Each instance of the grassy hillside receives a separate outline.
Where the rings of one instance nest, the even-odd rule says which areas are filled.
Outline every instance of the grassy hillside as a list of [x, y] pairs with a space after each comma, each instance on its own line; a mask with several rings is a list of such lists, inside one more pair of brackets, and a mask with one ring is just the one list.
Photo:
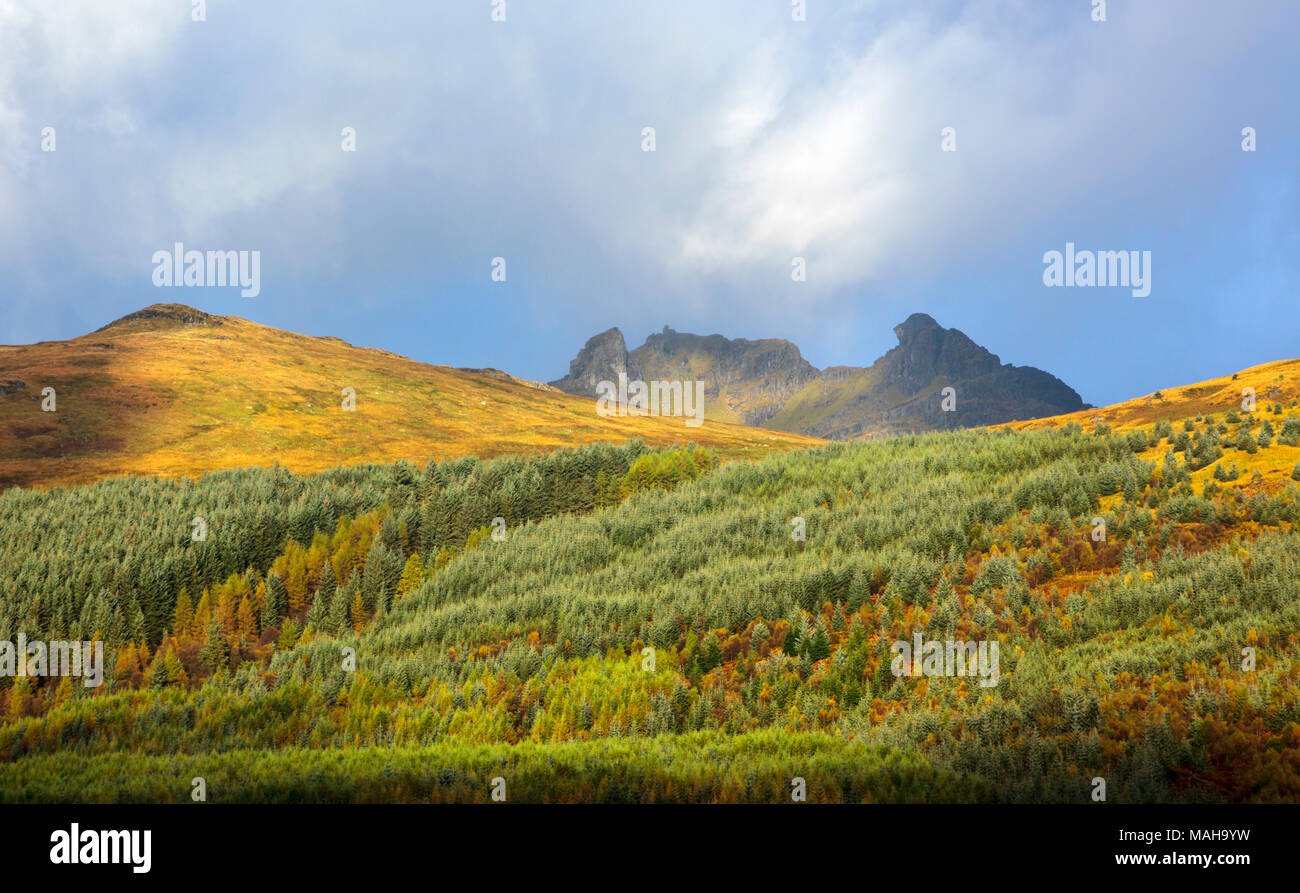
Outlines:
[[[496, 374], [479, 373], [423, 364], [380, 350], [354, 347], [336, 338], [307, 337], [231, 317], [216, 317], [179, 305], [156, 305], [79, 339], [0, 348], [0, 487], [88, 482], [113, 474], [193, 475], [213, 470], [278, 463], [302, 473], [345, 464], [406, 459], [417, 462], [463, 455], [527, 454], [594, 442], [621, 442], [634, 435], [654, 444], [700, 443], [728, 457], [757, 457], [769, 451], [816, 443], [814, 438], [711, 422], [687, 429], [680, 418], [600, 418], [592, 402]], [[42, 388], [55, 387], [57, 412], [41, 412]], [[355, 390], [355, 412], [342, 410], [342, 388]]]
[[[809, 801], [973, 800], [1091, 802], [1092, 778], [1105, 778], [1110, 802], [1300, 799], [1300, 492], [1292, 482], [1213, 479], [1198, 485], [1193, 468], [1219, 450], [1218, 421], [1195, 423], [1180, 451], [1183, 430], [1091, 433], [1071, 426], [1017, 432], [978, 430], [838, 444], [719, 466], [705, 451], [592, 448], [542, 459], [361, 467], [301, 478], [280, 470], [222, 473], [191, 482], [125, 479], [43, 493], [15, 490], [0, 495], [0, 639], [18, 629], [59, 639], [102, 634], [110, 649], [108, 683], [91, 691], [65, 680], [0, 680], [0, 795], [9, 800], [185, 800], [194, 774], [208, 777], [210, 800], [486, 801], [499, 775], [515, 800], [788, 801], [792, 778], [806, 779]], [[898, 675], [890, 648], [914, 637], [998, 644], [997, 677]], [[211, 539], [191, 542], [189, 519], [206, 511]], [[505, 537], [490, 537], [491, 517], [505, 518]], [[1143, 459], [1153, 440], [1162, 460]]]
[[[1246, 369], [1235, 374], [1180, 387], [1174, 387], [1105, 407], [1029, 421], [1014, 422], [1003, 426], [1011, 430], [1058, 429], [1074, 424], [1090, 430], [1101, 424], [1120, 434], [1141, 430], [1150, 431], [1156, 422], [1173, 423], [1176, 432], [1187, 420], [1212, 418], [1224, 427], [1224, 437], [1229, 459], [1248, 483], [1258, 474], [1262, 481], [1274, 483], [1287, 481], [1300, 458], [1300, 445], [1277, 442], [1284, 419], [1295, 416], [1300, 405], [1300, 359], [1278, 361]], [[1249, 452], [1234, 448], [1243, 424], [1256, 440], [1265, 422], [1277, 430], [1272, 437], [1274, 448]], [[1214, 471], [1208, 466], [1193, 473], [1194, 484], [1203, 484]], [[1139, 455], [1158, 462], [1164, 451], [1154, 445]], [[1254, 393], [1255, 411], [1249, 414], [1242, 406], [1248, 389]]]
[[1242, 412], [1243, 389], [1254, 389], [1258, 411], [1264, 411], [1277, 402], [1292, 412], [1300, 396], [1300, 358], [1273, 362], [1249, 368], [1233, 374], [1197, 383], [1169, 388], [1113, 405], [1040, 419], [1007, 423], [1006, 427], [1018, 430], [1044, 427], [1059, 428], [1072, 422], [1086, 426], [1102, 422], [1121, 431], [1161, 421], [1173, 421], [1206, 414], [1224, 413], [1231, 410]]
[[[876, 368], [841, 367], [824, 372], [822, 377], [810, 382], [794, 395], [767, 424], [776, 430], [805, 430], [826, 424], [827, 419], [851, 417], [855, 409], [861, 409], [863, 418], [879, 419], [891, 409], [909, 402], [895, 392], [880, 393], [882, 373]], [[885, 433], [884, 427], [877, 425], [858, 427], [854, 423], [848, 427], [828, 430], [828, 437], [835, 439], [843, 438], [868, 437]], [[936, 384], [914, 397], [917, 403], [936, 394], [942, 385]]]

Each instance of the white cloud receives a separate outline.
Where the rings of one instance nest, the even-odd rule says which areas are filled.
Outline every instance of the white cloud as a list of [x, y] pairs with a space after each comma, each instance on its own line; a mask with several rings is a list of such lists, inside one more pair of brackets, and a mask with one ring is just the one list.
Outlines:
[[[395, 4], [382, 23], [350, 3], [314, 3], [311, 16], [272, 4], [212, 5], [207, 23], [191, 23], [185, 2], [139, 0], [128, 7], [89, 0], [0, 2], [0, 237], [0, 271], [30, 270], [43, 245], [75, 246], [87, 275], [131, 276], [151, 249], [181, 238], [232, 247], [278, 247], [300, 277], [336, 270], [450, 277], [497, 253], [524, 255], [535, 273], [572, 303], [607, 301], [608, 289], [585, 296], [579, 276], [602, 264], [601, 281], [659, 294], [665, 311], [743, 296], [757, 318], [787, 312], [789, 257], [807, 256], [810, 278], [799, 299], [813, 306], [840, 292], [976, 261], [1029, 232], [1054, 245], [1062, 228], [1128, 188], [1160, 201], [1186, 188], [1188, 170], [1170, 174], [1168, 129], [1231, 120], [1243, 100], [1230, 72], [1284, 39], [1287, 7], [1262, 2], [1254, 18], [1210, 4], [1150, 3], [1111, 9], [1110, 23], [1093, 26], [1083, 7], [1001, 0], [896, 11], [892, 4], [838, 4], [794, 25], [786, 8], [746, 2], [512, 6], [510, 22], [494, 26], [474, 3], [436, 10], [423, 3]], [[48, 121], [61, 127], [58, 163], [39, 157], [39, 128]], [[1188, 89], [1189, 69], [1222, 72], [1219, 87]], [[1188, 145], [1176, 165], [1209, 165], [1209, 149]], [[358, 127], [357, 155], [339, 152], [339, 129]], [[640, 128], [658, 128], [659, 152], [639, 152]], [[943, 126], [957, 127], [958, 153], [939, 152]]]

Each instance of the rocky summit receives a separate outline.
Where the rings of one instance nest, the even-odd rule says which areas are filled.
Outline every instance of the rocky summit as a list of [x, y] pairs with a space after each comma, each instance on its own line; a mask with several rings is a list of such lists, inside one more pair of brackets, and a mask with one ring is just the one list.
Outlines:
[[982, 426], [1077, 411], [1088, 407], [1074, 390], [1044, 370], [1007, 364], [957, 329], [946, 329], [925, 313], [915, 313], [893, 329], [899, 344], [867, 367], [833, 366], [821, 371], [804, 359], [797, 346], [783, 339], [748, 340], [676, 332], [667, 326], [630, 352], [621, 331], [614, 327], [590, 339], [570, 365], [569, 375], [550, 384], [569, 393], [595, 397], [600, 381], [616, 381], [621, 373], [631, 380], [705, 380], [706, 417], [835, 439], [850, 439], [919, 431]]

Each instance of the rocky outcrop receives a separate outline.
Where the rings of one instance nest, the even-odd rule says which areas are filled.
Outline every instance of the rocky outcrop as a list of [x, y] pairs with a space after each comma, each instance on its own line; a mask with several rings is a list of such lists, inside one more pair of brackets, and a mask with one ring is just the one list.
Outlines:
[[833, 439], [849, 439], [901, 433], [983, 426], [1060, 414], [1087, 408], [1077, 393], [1054, 376], [1035, 368], [1009, 365], [956, 329], [943, 329], [930, 315], [915, 313], [893, 330], [899, 343], [868, 368], [836, 367], [823, 373], [815, 400], [806, 395], [791, 411], [773, 417], [772, 426]]
[[205, 326], [220, 326], [224, 324], [223, 318], [182, 304], [168, 303], [153, 305], [120, 318], [94, 331], [101, 332], [112, 329], [139, 328], [139, 324], [145, 324], [148, 328], [155, 329], [162, 325]]
[[[945, 329], [926, 314], [915, 313], [893, 330], [900, 342], [872, 366], [880, 372], [877, 391], [884, 394], [892, 388], [904, 398], [926, 396], [920, 400], [903, 400], [881, 412], [879, 422], [883, 428], [899, 430], [922, 430], [981, 426], [1071, 412], [1087, 408], [1077, 393], [1058, 378], [1036, 368], [1002, 364], [999, 358], [956, 329]], [[948, 413], [942, 410], [942, 398], [932, 393], [951, 386], [956, 409]]]
[[631, 379], [639, 377], [629, 368], [629, 356], [623, 335], [617, 327], [613, 327], [589, 339], [579, 353], [570, 363], [568, 376], [551, 382], [551, 386], [568, 393], [586, 396], [596, 396], [598, 383], [602, 381], [617, 381], [620, 372], [625, 374]]
[[996, 372], [1001, 366], [998, 357], [978, 345], [959, 330], [942, 328], [933, 318], [923, 313], [915, 313], [893, 330], [900, 343], [875, 362], [884, 370], [884, 387], [895, 386], [904, 395], [914, 395], [938, 378], [968, 380]]
[[[600, 380], [616, 381], [619, 372], [645, 380], [705, 380], [707, 416], [835, 439], [849, 439], [904, 432], [982, 426], [1072, 412], [1088, 407], [1074, 390], [1043, 370], [1006, 364], [957, 329], [946, 329], [925, 313], [915, 313], [893, 329], [899, 343], [869, 367], [835, 366], [820, 371], [803, 358], [796, 344], [780, 339], [747, 340], [676, 332], [667, 326], [630, 353], [617, 327], [591, 338], [570, 365], [570, 375], [551, 384], [570, 393], [593, 396]], [[949, 386], [955, 395], [955, 409], [944, 412], [942, 395]]]
[[731, 415], [751, 425], [762, 425], [776, 413], [786, 401], [819, 375], [818, 370], [803, 358], [797, 346], [783, 339], [729, 339], [717, 334], [705, 336], [677, 332], [666, 326], [661, 333], [650, 335], [644, 344], [629, 353], [629, 366], [637, 371], [637, 377], [649, 380], [704, 380], [706, 403], [722, 403]]

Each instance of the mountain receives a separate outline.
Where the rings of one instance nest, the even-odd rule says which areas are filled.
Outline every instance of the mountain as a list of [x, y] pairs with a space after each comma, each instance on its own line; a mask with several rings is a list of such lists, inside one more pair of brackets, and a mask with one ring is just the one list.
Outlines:
[[617, 382], [620, 371], [630, 379], [650, 380], [706, 380], [706, 417], [749, 425], [762, 425], [780, 410], [782, 405], [818, 375], [818, 370], [804, 359], [795, 345], [781, 339], [769, 339], [754, 341], [679, 333], [665, 326], [661, 333], [649, 336], [643, 345], [629, 353], [620, 329], [612, 328], [590, 339], [570, 365], [570, 375], [550, 384], [568, 393], [595, 396], [599, 381]]
[[[278, 463], [301, 473], [342, 464], [460, 456], [534, 453], [594, 442], [620, 442], [637, 435], [652, 444], [695, 443], [715, 448], [724, 456], [752, 456], [815, 442], [809, 438], [718, 423], [687, 429], [680, 418], [600, 417], [592, 402], [492, 369], [470, 370], [424, 364], [383, 350], [357, 347], [335, 337], [310, 337], [176, 304], [160, 304], [132, 313], [80, 338], [0, 348], [0, 486], [85, 482], [115, 474], [191, 475], [218, 469]], [[42, 412], [43, 388], [54, 387], [55, 412]], [[342, 410], [344, 387], [355, 390], [355, 412]]]
[[[706, 417], [833, 439], [851, 439], [897, 433], [982, 426], [1088, 409], [1074, 390], [1041, 369], [1006, 364], [958, 330], [942, 328], [932, 317], [918, 312], [893, 329], [900, 343], [869, 367], [837, 366], [819, 370], [803, 358], [796, 345], [781, 339], [750, 340], [679, 333], [667, 327], [630, 352], [616, 327], [591, 338], [571, 363], [569, 375], [550, 384], [568, 393], [594, 396], [599, 381], [616, 381], [619, 373], [641, 380], [705, 380]], [[953, 387], [951, 411], [944, 410], [944, 388]]]

